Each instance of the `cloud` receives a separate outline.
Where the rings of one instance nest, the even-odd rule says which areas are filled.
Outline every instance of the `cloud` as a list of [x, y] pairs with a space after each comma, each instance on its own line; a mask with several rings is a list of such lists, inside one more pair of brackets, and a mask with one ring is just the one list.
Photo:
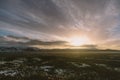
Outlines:
[[113, 39], [109, 40], [98, 45], [102, 48], [108, 48], [108, 46], [110, 46], [109, 49], [115, 49], [119, 50], [120, 45], [119, 42], [120, 44], [120, 39]]
[[19, 37], [21, 36], [18, 37], [9, 35], [7, 36], [0, 36], [0, 41], [1, 45], [3, 43], [19, 43], [22, 42], [20, 43], [25, 43], [30, 41], [30, 39], [26, 37]]
[[10, 47], [15, 46], [22, 46], [20, 47], [25, 46], [27, 46], [20, 43], [24, 43], [28, 42], [28, 39], [23, 37], [20, 38], [20, 37], [6, 36], [0, 36], [0, 46], [5, 46], [9, 47], [10, 45]]
[[63, 46], [64, 48], [67, 43], [66, 41], [42, 41], [38, 40], [30, 39], [26, 37], [19, 37], [21, 36], [17, 37], [19, 36], [13, 36], [9, 35], [7, 36], [0, 36], [0, 46], [27, 46], [25, 47], [29, 46], [27, 47], [32, 46], [36, 46], [37, 45], [42, 46], [38, 48], [40, 48], [44, 46], [49, 46], [49, 48], [53, 48], [51, 47], [56, 46], [58, 49], [61, 45], [61, 48]]
[[45, 42], [36, 40], [32, 40], [28, 42], [25, 44], [30, 45], [43, 45], [43, 46], [45, 45], [50, 46], [48, 45], [53, 45], [60, 46], [60, 45], [64, 46], [67, 42], [63, 41], [57, 41]]
[[[84, 35], [88, 37], [91, 41], [98, 45], [105, 42], [109, 40], [115, 39], [119, 39], [120, 29], [119, 31], [120, 25], [120, 21], [119, 23], [120, 17], [120, 1], [118, 0], [48, 0], [11, 0], [13, 1], [7, 0], [0, 0], [0, 30], [1, 30], [0, 34], [5, 35], [9, 34], [16, 34], [22, 36], [28, 37], [31, 39], [36, 39], [40, 41], [46, 42], [53, 41], [66, 41], [66, 38], [68, 38], [72, 36], [79, 36]], [[3, 33], [3, 31], [5, 32], [7, 33]]]
[[80, 47], [87, 49], [99, 49], [97, 45], [83, 45]]

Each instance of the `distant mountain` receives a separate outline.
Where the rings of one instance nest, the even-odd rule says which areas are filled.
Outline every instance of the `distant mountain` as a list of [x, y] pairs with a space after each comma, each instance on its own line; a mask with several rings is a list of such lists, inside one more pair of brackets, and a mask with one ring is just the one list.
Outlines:
[[0, 52], [18, 52], [31, 51], [39, 51], [40, 49], [33, 47], [0, 47]]
[[82, 52], [91, 52], [91, 53], [95, 52], [96, 54], [96, 52], [99, 53], [106, 53], [113, 52], [113, 53], [115, 52], [119, 53], [120, 51], [120, 50], [115, 50], [107, 49], [103, 50], [97, 49], [42, 49], [34, 47], [21, 46], [23, 47], [18, 46], [14, 47], [16, 46], [13, 47], [1, 46], [0, 47], [0, 52], [47, 52], [48, 53], [52, 51], [55, 52], [61, 53], [65, 53], [69, 52], [67, 53], [72, 52], [72, 53], [76, 52], [74, 53], [79, 52], [77, 53]]

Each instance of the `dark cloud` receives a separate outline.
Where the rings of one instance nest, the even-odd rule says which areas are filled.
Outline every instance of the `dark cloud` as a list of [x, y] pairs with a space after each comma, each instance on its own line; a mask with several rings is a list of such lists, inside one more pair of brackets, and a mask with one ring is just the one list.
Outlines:
[[49, 46], [50, 45], [54, 45], [52, 46], [57, 45], [58, 46], [63, 45], [63, 46], [68, 42], [62, 41], [57, 41], [45, 42], [36, 40], [32, 40], [28, 42], [25, 44], [30, 45], [44, 45], [42, 46], [46, 45]]
[[83, 45], [80, 47], [87, 49], [85, 48], [90, 49], [98, 49], [98, 46], [96, 45]]
[[66, 41], [50, 41], [52, 42], [48, 41], [43, 41], [30, 39], [26, 37], [22, 37], [7, 35], [9, 36], [0, 36], [0, 46], [8, 46], [6, 45], [13, 46], [29, 46], [27, 47], [36, 45], [43, 46], [59, 46], [57, 47], [62, 46], [64, 47], [67, 43]]

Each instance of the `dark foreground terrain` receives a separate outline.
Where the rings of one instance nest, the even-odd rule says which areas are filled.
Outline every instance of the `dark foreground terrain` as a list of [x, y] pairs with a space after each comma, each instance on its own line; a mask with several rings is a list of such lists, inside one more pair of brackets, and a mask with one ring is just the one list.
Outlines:
[[0, 80], [120, 80], [120, 52], [118, 51], [105, 50], [103, 51], [96, 50], [92, 51], [90, 50], [42, 50], [37, 52], [33, 51], [15, 52], [0, 52]]

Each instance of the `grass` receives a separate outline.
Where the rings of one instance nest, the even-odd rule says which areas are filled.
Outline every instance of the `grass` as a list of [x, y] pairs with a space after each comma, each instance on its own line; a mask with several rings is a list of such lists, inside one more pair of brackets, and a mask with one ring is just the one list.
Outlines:
[[120, 78], [120, 56], [119, 51], [115, 51], [103, 50], [105, 51], [99, 50], [76, 50], [42, 50], [40, 51], [34, 52], [30, 51], [22, 52], [1, 52], [0, 55], [0, 80], [41, 80], [119, 80]]

